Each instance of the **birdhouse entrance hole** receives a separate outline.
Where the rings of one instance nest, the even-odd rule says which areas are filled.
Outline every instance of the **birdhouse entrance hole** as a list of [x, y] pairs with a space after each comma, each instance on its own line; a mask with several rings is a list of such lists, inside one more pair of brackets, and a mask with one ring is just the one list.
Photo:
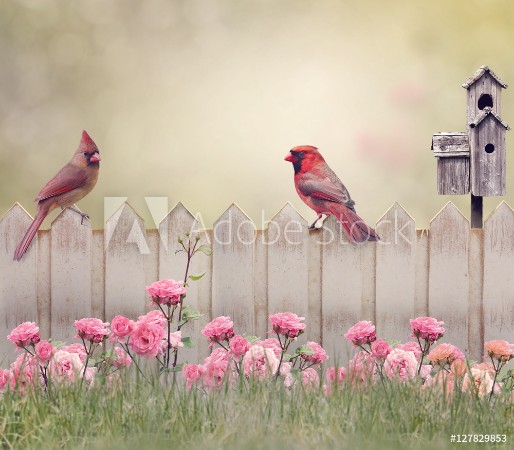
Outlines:
[[481, 95], [478, 101], [478, 109], [481, 110], [482, 110], [487, 107], [493, 107], [493, 100], [491, 95], [489, 94], [484, 94], [482, 95]]
[[489, 154], [493, 152], [494, 152], [495, 148], [496, 147], [492, 144], [490, 143], [485, 146], [485, 152]]

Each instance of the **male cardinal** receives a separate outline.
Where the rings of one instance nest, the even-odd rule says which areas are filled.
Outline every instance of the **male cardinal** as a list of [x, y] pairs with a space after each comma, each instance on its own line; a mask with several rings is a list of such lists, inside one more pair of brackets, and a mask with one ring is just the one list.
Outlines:
[[47, 215], [57, 207], [68, 208], [82, 215], [82, 220], [89, 217], [71, 206], [88, 194], [94, 187], [98, 178], [100, 157], [98, 148], [87, 132], [83, 131], [79, 146], [72, 158], [43, 188], [34, 201], [38, 202], [36, 215], [24, 237], [15, 250], [14, 259], [19, 261], [27, 250], [37, 231]]
[[316, 147], [306, 145], [294, 147], [284, 159], [293, 164], [295, 174], [294, 179], [296, 190], [301, 199], [318, 214], [317, 218], [308, 229], [314, 229], [323, 215], [333, 215], [340, 222], [343, 229], [350, 240], [356, 243], [367, 241], [378, 241], [379, 237], [374, 230], [370, 227], [355, 213], [354, 202], [351, 198], [348, 191], [326, 162]]

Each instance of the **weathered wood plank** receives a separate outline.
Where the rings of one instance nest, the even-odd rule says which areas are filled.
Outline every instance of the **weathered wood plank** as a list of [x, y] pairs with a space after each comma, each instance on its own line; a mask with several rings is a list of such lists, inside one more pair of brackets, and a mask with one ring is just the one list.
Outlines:
[[308, 236], [308, 313], [309, 339], [322, 344], [322, 283], [321, 285], [322, 275], [322, 267], [321, 263], [322, 251], [321, 238], [322, 234], [322, 230], [310, 230]]
[[214, 317], [221, 315], [230, 316], [234, 322], [234, 330], [236, 334], [254, 334], [254, 304], [253, 277], [255, 226], [248, 217], [236, 204], [232, 204], [213, 225], [213, 276], [212, 312]]
[[468, 350], [468, 319], [467, 315], [469, 304], [468, 251], [469, 235], [469, 222], [450, 201], [432, 220], [430, 224], [429, 240], [430, 252], [429, 287], [429, 315], [445, 322], [444, 326], [446, 330], [444, 341], [454, 344], [467, 354]]
[[266, 243], [266, 234], [265, 230], [257, 230], [255, 237], [255, 246], [254, 255], [255, 259], [254, 266], [254, 303], [255, 325], [255, 334], [263, 339], [266, 339], [266, 333], [269, 329], [268, 316], [268, 247]]
[[32, 220], [28, 213], [17, 202], [0, 220], [0, 337], [0, 361], [5, 358], [13, 359], [15, 347], [6, 337], [14, 327], [25, 321], [37, 322], [37, 266], [36, 242], [34, 242], [20, 261], [13, 261], [13, 257], [16, 246], [22, 239]]
[[47, 339], [51, 337], [51, 235], [50, 230], [39, 230], [37, 241], [37, 300], [38, 322], [40, 329], [40, 334], [42, 339]]
[[[213, 319], [212, 308], [212, 291], [213, 260], [212, 256], [199, 253], [195, 262], [197, 273], [201, 273], [205, 272], [205, 275], [199, 280], [193, 283], [197, 284], [197, 310], [203, 315], [202, 319], [195, 322], [192, 328], [191, 335], [193, 339], [193, 346], [196, 347], [196, 353], [197, 361], [201, 361], [204, 358], [209, 355], [211, 348], [207, 339], [200, 333], [205, 324]], [[213, 236], [212, 230], [201, 230], [199, 233], [201, 245], [206, 245], [212, 248]], [[192, 358], [190, 362], [195, 362]]]
[[53, 339], [64, 340], [68, 341], [76, 335], [76, 331], [73, 325], [75, 321], [91, 315], [92, 284], [92, 233], [90, 221], [86, 220], [81, 224], [82, 219], [80, 215], [73, 211], [65, 208], [52, 223], [50, 234], [51, 235], [51, 334]]
[[105, 230], [105, 312], [106, 320], [110, 321], [116, 315], [123, 315], [135, 320], [140, 315], [145, 312], [145, 306], [149, 301], [145, 292], [145, 285], [146, 279], [144, 262], [145, 256], [150, 250], [146, 241], [146, 232], [143, 221], [136, 213], [128, 203], [124, 203], [111, 218], [107, 220]]
[[376, 304], [377, 334], [387, 339], [404, 340], [408, 334], [409, 326], [409, 320], [414, 316], [416, 236], [414, 219], [396, 202], [378, 222], [377, 227], [381, 240], [377, 246], [376, 273]]
[[484, 224], [484, 283], [483, 300], [484, 322], [484, 337], [485, 341], [497, 339], [503, 339], [514, 343], [514, 228], [514, 211], [503, 201]]
[[93, 230], [92, 247], [92, 290], [91, 313], [93, 317], [100, 318], [105, 321], [105, 263], [104, 240], [104, 234], [103, 230]]
[[[159, 233], [160, 237], [159, 248], [159, 274], [158, 279], [172, 279], [183, 282], [187, 263], [187, 256], [179, 242], [179, 238], [187, 243], [187, 236], [188, 232], [194, 243], [196, 236], [200, 236], [197, 230], [198, 225], [194, 216], [179, 202], [159, 224]], [[192, 337], [194, 344], [192, 348], [180, 350], [179, 361], [198, 361], [198, 347], [199, 341], [205, 339], [200, 335], [201, 322], [187, 324], [182, 330], [182, 337]], [[183, 305], [199, 311], [199, 301], [198, 288], [200, 284], [205, 282], [204, 278], [196, 282], [188, 280], [187, 294]], [[192, 260], [188, 275], [195, 275], [199, 273], [199, 259], [205, 258], [205, 254], [199, 253]]]
[[468, 327], [468, 342], [469, 354], [467, 355], [471, 360], [481, 361], [483, 354], [483, 283], [484, 268], [483, 251], [483, 229], [471, 229], [469, 237], [469, 261], [468, 265], [469, 269], [469, 297], [468, 318], [469, 322]]
[[329, 216], [323, 224], [322, 251], [322, 327], [323, 347], [333, 356], [333, 360], [343, 365], [347, 363], [352, 347], [343, 336], [348, 329], [360, 320], [374, 320], [374, 317], [362, 317], [362, 308], [363, 288], [362, 283], [361, 246], [353, 244], [348, 240], [335, 218]]
[[[309, 254], [307, 221], [295, 210], [291, 204], [287, 203], [269, 222], [267, 230], [268, 258], [268, 315], [283, 312], [292, 312], [307, 319], [304, 321], [307, 325], [306, 334], [302, 339], [308, 339], [310, 326], [308, 313], [309, 297], [308, 299], [309, 287], [308, 260]], [[267, 327], [271, 326], [268, 321]]]
[[428, 316], [429, 292], [429, 235], [428, 230], [418, 229], [416, 233], [417, 242], [416, 246], [415, 277], [415, 290], [414, 313], [414, 317]]

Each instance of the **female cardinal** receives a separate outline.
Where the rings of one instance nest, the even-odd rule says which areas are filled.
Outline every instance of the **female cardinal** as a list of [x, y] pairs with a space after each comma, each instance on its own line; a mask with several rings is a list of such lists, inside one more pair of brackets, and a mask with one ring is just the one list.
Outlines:
[[316, 147], [306, 145], [294, 147], [284, 159], [293, 164], [295, 174], [294, 179], [297, 192], [301, 199], [318, 214], [317, 218], [308, 229], [314, 229], [318, 221], [322, 218], [323, 214], [335, 216], [350, 240], [356, 243], [367, 241], [376, 241], [380, 239], [375, 231], [370, 227], [355, 213], [354, 202], [351, 198], [348, 191], [323, 158]]
[[79, 146], [72, 158], [43, 188], [34, 201], [38, 202], [36, 215], [24, 237], [15, 250], [14, 259], [19, 261], [27, 250], [37, 231], [47, 215], [57, 207], [68, 208], [82, 215], [82, 220], [88, 216], [73, 208], [73, 204], [80, 200], [94, 188], [98, 178], [100, 157], [98, 148], [87, 132], [83, 131]]

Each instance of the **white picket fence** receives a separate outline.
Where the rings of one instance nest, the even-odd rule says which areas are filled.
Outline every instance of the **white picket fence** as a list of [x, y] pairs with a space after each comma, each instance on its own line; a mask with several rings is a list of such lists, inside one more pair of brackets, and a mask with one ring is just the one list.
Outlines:
[[[276, 215], [265, 230], [258, 230], [237, 205], [233, 205], [216, 221], [212, 230], [199, 230], [202, 241], [211, 245], [213, 253], [210, 257], [201, 253], [196, 256], [190, 273], [207, 273], [200, 281], [192, 282], [187, 295], [187, 303], [204, 314], [204, 318], [183, 334], [193, 336], [195, 347], [182, 353], [184, 359], [194, 362], [208, 353], [208, 344], [199, 332], [205, 323], [217, 315], [229, 315], [234, 319], [236, 332], [264, 336], [269, 329], [268, 314], [290, 310], [306, 317], [307, 331], [301, 339], [321, 342], [333, 357], [345, 363], [350, 348], [342, 335], [357, 321], [366, 319], [376, 322], [378, 336], [389, 339], [407, 340], [409, 333], [409, 319], [421, 315], [430, 315], [444, 321], [447, 331], [444, 341], [454, 343], [475, 359], [481, 359], [484, 339], [504, 339], [514, 341], [514, 211], [502, 202], [485, 223], [484, 229], [470, 229], [468, 221], [450, 202], [431, 221], [429, 230], [416, 229], [414, 219], [397, 203], [376, 223], [382, 242], [352, 245], [342, 236], [336, 220], [327, 220], [322, 230], [309, 231], [305, 220], [289, 203]], [[32, 220], [20, 204], [15, 204], [0, 221], [0, 309], [3, 318], [0, 324], [0, 360], [10, 361], [16, 356], [5, 337], [13, 327], [24, 321], [37, 321], [42, 337], [71, 341], [74, 335], [73, 320], [85, 317], [99, 317], [109, 321], [115, 314], [122, 314], [135, 319], [149, 309], [145, 286], [156, 280], [166, 278], [183, 279], [186, 255], [178, 252], [178, 237], [195, 228], [195, 217], [179, 203], [161, 222], [158, 230], [145, 228], [143, 221], [129, 205], [125, 204], [107, 221], [105, 230], [92, 230], [89, 223], [80, 224], [80, 216], [66, 210], [54, 220], [50, 229], [39, 231], [36, 242], [20, 263], [12, 260], [15, 247]]]

